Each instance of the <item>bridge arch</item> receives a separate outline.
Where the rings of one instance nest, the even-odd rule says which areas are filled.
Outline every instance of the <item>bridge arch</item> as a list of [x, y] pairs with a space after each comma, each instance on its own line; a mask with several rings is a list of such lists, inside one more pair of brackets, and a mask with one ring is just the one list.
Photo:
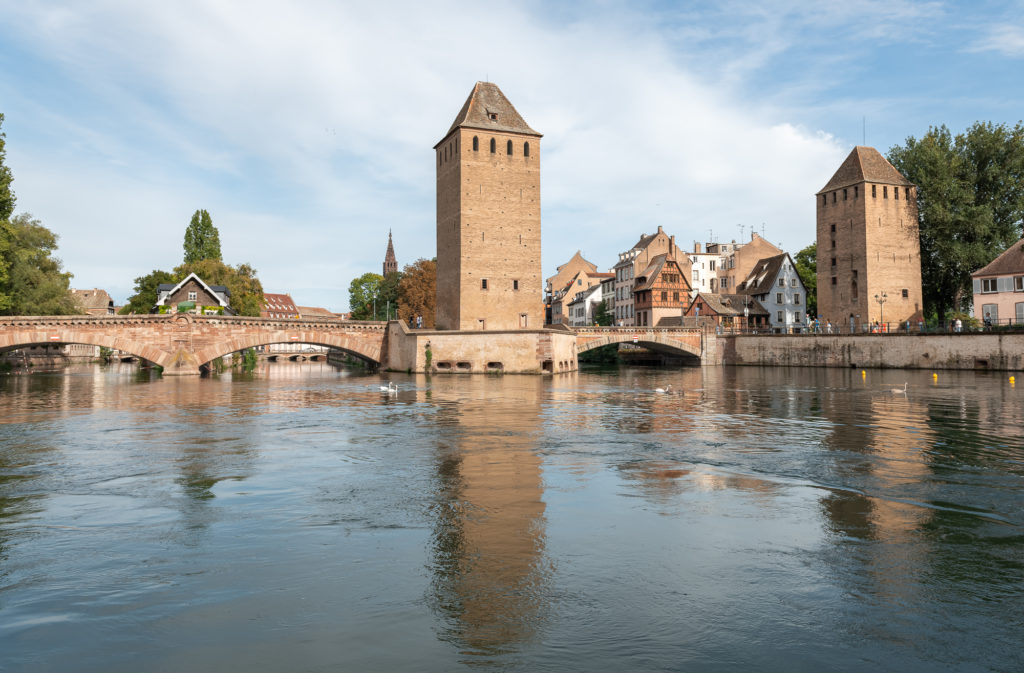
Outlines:
[[382, 339], [376, 334], [367, 334], [378, 338], [373, 339], [345, 333], [336, 333], [324, 331], [313, 331], [303, 332], [296, 340], [294, 331], [278, 331], [246, 335], [240, 335], [234, 338], [223, 340], [195, 350], [195, 357], [199, 366], [208, 365], [211, 361], [238, 351], [281, 343], [299, 343], [323, 346], [340, 350], [375, 366], [380, 366], [382, 354]]
[[79, 333], [70, 334], [61, 330], [50, 330], [44, 333], [15, 333], [8, 336], [0, 346], [0, 354], [15, 350], [41, 346], [85, 345], [103, 347], [129, 354], [137, 358], [162, 365], [168, 354], [160, 349], [134, 339], [101, 334]]
[[657, 332], [639, 331], [632, 329], [613, 328], [609, 330], [591, 331], [577, 330], [577, 354], [609, 345], [625, 343], [635, 344], [659, 352], [670, 354], [680, 354], [701, 360], [703, 353], [700, 331], [694, 330], [678, 333], [674, 331]]

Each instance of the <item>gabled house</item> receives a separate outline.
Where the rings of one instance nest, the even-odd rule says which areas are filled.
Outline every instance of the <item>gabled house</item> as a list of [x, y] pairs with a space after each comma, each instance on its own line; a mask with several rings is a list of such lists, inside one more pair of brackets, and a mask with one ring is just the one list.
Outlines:
[[598, 283], [576, 294], [574, 298], [567, 306], [568, 324], [572, 327], [593, 325], [595, 312], [603, 297], [602, 284]]
[[582, 291], [594, 286], [598, 286], [603, 282], [615, 276], [611, 273], [591, 271], [587, 269], [581, 269], [572, 276], [570, 280], [561, 287], [555, 289], [551, 297], [550, 306], [551, 315], [550, 320], [551, 324], [570, 324], [568, 305]]
[[325, 308], [319, 307], [297, 306], [299, 316], [303, 319], [328, 319], [335, 320], [339, 318], [339, 315]]
[[632, 295], [636, 326], [657, 326], [662, 324], [665, 319], [672, 318], [676, 325], [690, 303], [690, 286], [680, 266], [670, 253], [663, 253], [652, 258], [647, 266], [635, 276]]
[[759, 260], [745, 280], [737, 287], [737, 293], [750, 296], [758, 301], [769, 314], [769, 322], [773, 331], [785, 333], [802, 331], [805, 327], [806, 313], [806, 289], [788, 252]]
[[974, 307], [974, 314], [976, 318], [989, 321], [992, 325], [1004, 323], [1024, 324], [1024, 238], [1013, 244], [1004, 252], [987, 265], [972, 274]]
[[93, 289], [83, 290], [71, 289], [72, 292], [82, 312], [88, 315], [113, 315], [115, 312], [114, 303], [110, 296], [105, 290], [99, 289]]
[[288, 293], [264, 293], [264, 300], [262, 309], [260, 315], [265, 318], [290, 319], [300, 318], [300, 311]]
[[710, 323], [723, 329], [771, 329], [769, 323], [769, 312], [755, 299], [748, 295], [711, 293], [700, 292], [694, 298], [686, 312], [685, 327]]
[[638, 325], [634, 291], [638, 275], [650, 265], [653, 258], [659, 255], [667, 254], [674, 259], [679, 260], [679, 252], [675, 242], [675, 237], [666, 234], [663, 227], [659, 226], [654, 234], [642, 234], [639, 240], [629, 249], [619, 254], [619, 258], [612, 270], [616, 279], [614, 298], [614, 317], [616, 325]]
[[235, 315], [235, 311], [230, 306], [230, 292], [226, 286], [218, 285], [208, 285], [194, 273], [190, 274], [177, 284], [159, 284], [157, 290], [157, 301], [150, 313], [187, 313], [213, 315], [220, 314]]

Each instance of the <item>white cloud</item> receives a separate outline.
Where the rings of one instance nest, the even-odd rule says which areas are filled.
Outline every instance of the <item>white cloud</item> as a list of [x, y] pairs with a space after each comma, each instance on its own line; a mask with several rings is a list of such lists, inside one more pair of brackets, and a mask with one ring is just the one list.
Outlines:
[[985, 35], [972, 43], [966, 50], [972, 52], [996, 52], [1008, 57], [1024, 57], [1024, 29], [1020, 25], [1004, 24], [997, 24], [989, 27]]
[[[738, 75], [716, 84], [718, 72], [748, 72], [785, 47], [786, 36], [769, 35], [746, 51], [718, 51], [722, 69], [711, 72], [686, 65], [691, 47], [647, 17], [613, 7], [555, 24], [540, 15], [506, 5], [343, 4], [312, 1], [284, 9], [278, 2], [197, 2], [101, 3], [88, 10], [19, 4], [6, 9], [37, 58], [51, 59], [53, 86], [70, 81], [88, 95], [81, 108], [52, 107], [23, 95], [21, 110], [45, 108], [37, 121], [8, 122], [8, 146], [21, 208], [31, 210], [62, 235], [61, 254], [79, 284], [130, 290], [131, 278], [179, 261], [182, 234], [193, 209], [207, 207], [220, 231], [227, 262], [251, 261], [269, 291], [292, 291], [296, 302], [345, 308], [349, 278], [379, 267], [391, 227], [401, 264], [434, 253], [433, 145], [447, 129], [474, 82], [490, 75], [533, 126], [543, 134], [544, 275], [580, 247], [600, 266], [610, 266], [617, 252], [660, 224], [684, 242], [713, 232], [723, 240], [738, 237], [738, 223], [765, 228], [768, 239], [795, 249], [813, 240], [813, 196], [846, 154], [829, 135], [802, 127], [777, 100], [767, 101], [745, 94]], [[32, 146], [17, 148], [13, 127], [45, 124], [61, 151], [46, 157]]]

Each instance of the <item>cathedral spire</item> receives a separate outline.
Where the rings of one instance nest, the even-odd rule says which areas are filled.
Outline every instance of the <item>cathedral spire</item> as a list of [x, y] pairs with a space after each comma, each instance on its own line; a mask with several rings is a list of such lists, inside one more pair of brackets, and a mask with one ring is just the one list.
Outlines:
[[389, 238], [386, 253], [383, 264], [383, 275], [386, 276], [390, 273], [396, 273], [398, 270], [398, 266], [393, 246], [391, 232], [389, 229]]

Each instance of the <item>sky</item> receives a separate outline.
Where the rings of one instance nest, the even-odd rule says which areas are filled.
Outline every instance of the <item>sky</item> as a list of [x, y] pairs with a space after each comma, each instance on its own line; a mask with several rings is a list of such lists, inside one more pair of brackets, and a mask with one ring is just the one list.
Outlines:
[[58, 253], [77, 288], [106, 288], [120, 305], [132, 294], [134, 278], [182, 263], [184, 231], [195, 209], [207, 209], [219, 230], [225, 262], [254, 265], [267, 292], [289, 292], [297, 304], [347, 310], [349, 281], [368, 271], [379, 273], [391, 230], [400, 267], [435, 254], [435, 165], [433, 147], [447, 130], [477, 80], [495, 81], [541, 139], [543, 272], [548, 277], [577, 250], [603, 270], [659, 224], [682, 245], [748, 239], [752, 229], [794, 254], [814, 240], [814, 197], [856, 144], [886, 150], [943, 123], [956, 133], [978, 120], [1015, 124], [1024, 114], [1024, 2], [916, 2], [908, 0], [657, 2], [390, 2], [177, 0], [173, 2], [0, 0], [0, 106], [19, 212], [28, 212], [60, 236]]

